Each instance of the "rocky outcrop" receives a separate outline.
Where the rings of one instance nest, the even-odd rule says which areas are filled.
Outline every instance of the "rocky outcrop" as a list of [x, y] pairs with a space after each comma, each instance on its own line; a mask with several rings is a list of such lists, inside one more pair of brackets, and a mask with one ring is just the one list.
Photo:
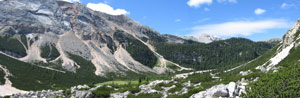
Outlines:
[[296, 23], [292, 29], [291, 29], [284, 35], [283, 40], [283, 47], [286, 47], [290, 45], [299, 38], [300, 30], [300, 18]]
[[243, 76], [249, 75], [250, 74], [254, 72], [250, 70], [246, 70], [248, 71], [242, 71], [239, 73]]
[[282, 38], [270, 38], [272, 39], [261, 41], [262, 42], [267, 42], [265, 43], [275, 44], [275, 45], [282, 42], [283, 41]]
[[246, 94], [245, 90], [245, 86], [248, 84], [246, 82], [243, 78], [241, 81], [235, 82], [231, 82], [228, 84], [227, 85], [223, 84], [216, 85], [204, 91], [202, 91], [191, 96], [190, 98], [210, 98], [227, 97], [233, 98], [235, 97], [239, 97], [242, 93]]
[[42, 91], [35, 92], [31, 91], [30, 92], [23, 94], [14, 94], [11, 96], [9, 97], [12, 98], [48, 98], [63, 97], [67, 97], [64, 95], [64, 91], [62, 90], [56, 91], [48, 90], [44, 90]]
[[288, 31], [284, 36], [283, 39], [282, 44], [277, 48], [276, 53], [271, 59], [267, 61], [262, 65], [256, 67], [256, 69], [258, 69], [262, 71], [263, 72], [267, 72], [271, 70], [277, 70], [276, 65], [278, 64], [287, 57], [292, 49], [299, 46], [299, 42], [300, 36], [299, 38], [300, 30], [300, 18], [296, 23], [293, 28]]
[[102, 86], [93, 87], [95, 88], [90, 88], [89, 86], [85, 85], [79, 85], [77, 86], [71, 87], [70, 90], [59, 90], [57, 91], [49, 90], [35, 91], [37, 92], [31, 91], [30, 91], [26, 93], [20, 94], [21, 93], [17, 94], [13, 94], [13, 95], [9, 97], [12, 98], [58, 98], [56, 97], [61, 98], [69, 97], [72, 98], [92, 98], [95, 96], [92, 93], [92, 91], [97, 89], [98, 88]]
[[115, 93], [110, 95], [111, 97], [112, 98], [126, 98], [130, 93], [131, 92], [127, 91], [123, 93]]

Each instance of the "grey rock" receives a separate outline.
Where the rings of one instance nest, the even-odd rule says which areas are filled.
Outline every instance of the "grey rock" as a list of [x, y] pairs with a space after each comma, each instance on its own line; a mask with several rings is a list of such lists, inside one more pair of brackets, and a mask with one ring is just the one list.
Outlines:
[[[122, 71], [127, 71], [133, 69], [135, 73], [142, 72], [154, 72], [154, 70], [146, 67], [136, 67], [139, 66], [143, 66], [142, 64], [126, 67], [114, 58], [114, 53], [119, 46], [127, 43], [120, 42], [113, 37], [114, 33], [118, 30], [126, 31], [123, 33], [127, 35], [133, 35], [140, 39], [145, 38], [151, 39], [160, 38], [165, 39], [171, 43], [182, 43], [186, 40], [175, 36], [167, 35], [162, 35], [158, 32], [146, 26], [140, 24], [126, 16], [122, 15], [115, 16], [107, 14], [87, 8], [85, 5], [78, 3], [71, 3], [58, 0], [5, 0], [0, 2], [0, 34], [5, 33], [15, 35], [15, 34], [36, 35], [40, 43], [39, 47], [51, 44], [55, 46], [55, 45], [59, 44], [64, 52], [77, 55], [89, 61], [91, 61], [97, 57], [92, 55], [91, 49], [95, 49], [103, 58], [107, 63], [101, 64], [102, 61], [94, 64], [97, 68], [102, 69], [101, 73], [94, 72], [97, 75], [103, 75], [110, 72], [118, 72], [123, 75]], [[74, 66], [73, 62], [68, 62], [62, 67], [74, 73], [80, 67]], [[16, 57], [21, 57], [13, 53], [7, 52], [7, 54]], [[100, 50], [106, 46], [110, 48], [108, 51]], [[58, 62], [63, 58], [58, 58], [54, 62]], [[89, 42], [93, 42], [94, 47]]]

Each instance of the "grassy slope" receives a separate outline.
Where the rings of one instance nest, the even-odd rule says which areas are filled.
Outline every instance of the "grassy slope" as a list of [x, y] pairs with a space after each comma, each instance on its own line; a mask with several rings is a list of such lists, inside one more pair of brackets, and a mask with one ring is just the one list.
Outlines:
[[56, 58], [60, 55], [58, 51], [55, 46], [56, 45], [50, 44], [48, 44], [41, 47], [41, 57], [46, 58], [48, 59], [46, 60], [52, 60]]
[[90, 62], [86, 61], [78, 56], [73, 58], [78, 64], [85, 65], [78, 69], [78, 70], [77, 74], [69, 72], [65, 73], [62, 73], [46, 69], [41, 68], [33, 65], [16, 60], [5, 56], [1, 54], [0, 55], [0, 64], [7, 67], [7, 69], [14, 75], [9, 79], [13, 82], [13, 86], [23, 90], [39, 90], [46, 89], [63, 88], [67, 88], [75, 85], [91, 83], [97, 83], [108, 80], [94, 75], [94, 73], [93, 73], [95, 69], [91, 64]]
[[268, 51], [261, 56], [252, 61], [253, 62], [248, 63], [237, 69], [227, 73], [221, 73], [225, 70], [222, 68], [218, 69], [213, 72], [213, 73], [220, 72], [222, 72], [217, 75], [221, 78], [221, 81], [214, 79], [213, 80], [209, 73], [199, 74], [195, 74], [190, 76], [186, 79], [183, 80], [181, 79], [176, 80], [180, 83], [184, 83], [185, 82], [190, 81], [195, 84], [200, 83], [202, 87], [198, 88], [189, 88], [189, 89], [188, 93], [181, 95], [169, 95], [168, 98], [187, 98], [194, 94], [209, 88], [215, 85], [222, 84], [228, 84], [229, 82], [241, 80], [239, 79], [244, 78], [250, 79], [248, 78], [256, 77], [261, 74], [259, 71], [255, 71], [255, 72], [246, 76], [243, 76], [238, 73], [241, 71], [250, 70], [248, 69], [254, 70], [255, 68], [256, 67], [263, 64], [267, 61], [273, 56], [275, 55], [276, 51], [276, 50], [279, 45], [277, 45], [272, 49]]
[[[244, 78], [248, 79], [254, 77], [256, 77], [262, 74], [261, 72], [255, 69], [258, 66], [262, 65], [274, 56], [275, 56], [277, 48], [281, 45], [278, 45], [276, 46], [270, 50], [264, 53], [264, 54], [250, 62], [245, 64], [238, 68], [232, 71], [225, 73], [222, 72], [225, 70], [217, 70], [221, 72], [219, 75], [222, 79], [223, 81], [227, 81], [225, 82], [227, 83], [231, 81], [236, 81], [242, 79], [240, 78]], [[250, 75], [244, 76], [240, 75], [239, 72], [244, 71], [248, 71], [246, 70], [251, 70], [255, 73], [248, 74]]]
[[260, 79], [256, 82], [250, 84], [251, 90], [248, 90], [247, 95], [245, 96], [250, 97], [258, 96], [263, 97], [276, 97], [281, 98], [296, 97], [300, 97], [300, 83], [299, 85], [300, 79], [300, 61], [299, 63], [300, 58], [299, 53], [300, 55], [300, 48], [298, 47], [291, 50], [289, 55], [282, 61], [277, 65], [281, 67], [279, 71], [275, 73], [271, 71], [264, 75], [260, 77]]
[[[7, 34], [0, 34], [0, 50], [2, 51], [4, 50], [16, 53], [21, 56], [26, 56], [26, 52], [24, 48], [20, 42], [15, 38], [17, 37]], [[26, 38], [24, 35], [21, 35], [21, 39], [24, 44], [27, 45]]]

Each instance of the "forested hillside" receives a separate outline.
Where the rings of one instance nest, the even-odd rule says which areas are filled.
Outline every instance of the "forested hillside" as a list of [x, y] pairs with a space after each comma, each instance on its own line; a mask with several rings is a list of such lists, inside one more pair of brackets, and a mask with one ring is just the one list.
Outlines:
[[167, 59], [186, 67], [189, 67], [200, 70], [207, 69], [212, 69], [221, 67], [225, 67], [230, 68], [258, 57], [271, 48], [275, 45], [263, 42], [254, 42], [250, 40], [242, 38], [230, 38], [232, 39], [223, 40], [210, 43], [209, 44], [199, 43], [191, 41], [183, 43], [184, 44], [178, 43], [165, 43], [155, 42], [154, 45], [156, 49], [156, 51], [162, 55]]
[[264, 75], [260, 77], [260, 79], [256, 82], [252, 83], [249, 87], [247, 97], [252, 97], [259, 96], [267, 98], [272, 97], [284, 98], [293, 97], [300, 97], [300, 83], [299, 85], [300, 79], [300, 60], [299, 62], [300, 56], [299, 57], [300, 51], [299, 47], [296, 47], [291, 50], [288, 56], [276, 66], [280, 68], [277, 73], [277, 71], [271, 71]]

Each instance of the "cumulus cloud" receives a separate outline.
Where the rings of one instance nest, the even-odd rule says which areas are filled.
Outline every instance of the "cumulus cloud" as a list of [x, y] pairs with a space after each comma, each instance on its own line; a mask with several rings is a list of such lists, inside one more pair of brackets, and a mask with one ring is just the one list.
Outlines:
[[237, 3], [237, 0], [216, 0], [220, 3], [223, 3], [227, 2], [232, 3]]
[[199, 5], [208, 4], [209, 5], [214, 1], [210, 0], [190, 0], [186, 3], [191, 7], [195, 7], [196, 8], [201, 6]]
[[108, 5], [103, 3], [93, 4], [95, 3], [89, 3], [88, 2], [87, 7], [93, 10], [102, 12], [112, 15], [128, 15], [131, 13], [129, 12], [124, 9], [115, 9]]
[[255, 9], [254, 13], [257, 15], [260, 15], [265, 13], [267, 11], [265, 10], [260, 8], [256, 8], [258, 9]]
[[197, 36], [201, 34], [206, 34], [223, 37], [232, 37], [240, 35], [244, 35], [247, 36], [256, 33], [262, 33], [268, 31], [266, 30], [285, 28], [287, 28], [292, 25], [290, 24], [286, 21], [284, 20], [276, 19], [274, 20], [270, 20], [252, 21], [238, 21], [228, 22], [217, 24], [213, 24], [196, 26], [191, 28], [192, 32], [190, 35]]

